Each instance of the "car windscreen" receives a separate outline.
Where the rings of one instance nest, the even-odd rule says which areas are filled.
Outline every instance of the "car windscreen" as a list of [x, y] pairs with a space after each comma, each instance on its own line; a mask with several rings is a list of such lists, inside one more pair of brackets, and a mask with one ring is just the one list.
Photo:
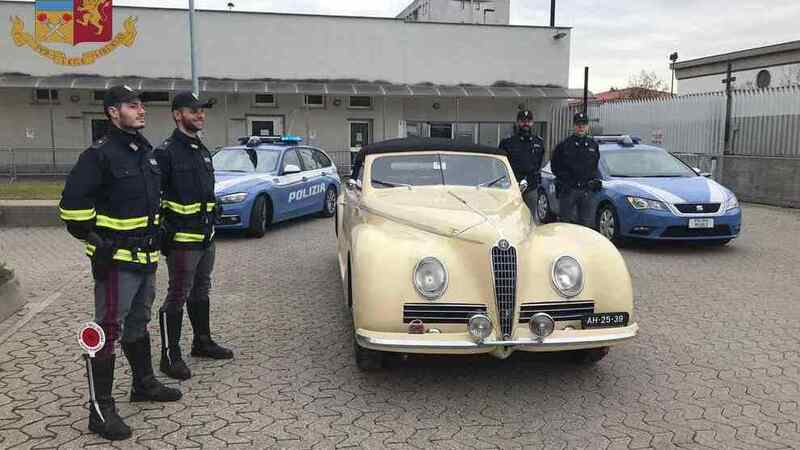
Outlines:
[[610, 176], [617, 177], [692, 177], [698, 175], [677, 158], [665, 151], [657, 150], [649, 150], [625, 149], [627, 150], [601, 152], [602, 163]]
[[512, 185], [505, 164], [500, 160], [492, 157], [479, 155], [462, 155], [441, 153], [439, 154], [413, 155], [396, 155], [379, 157], [372, 163], [371, 182], [373, 187], [381, 189], [405, 186], [422, 186], [443, 185], [485, 187], [507, 189]]
[[280, 157], [280, 150], [266, 149], [238, 148], [236, 149], [224, 149], [213, 155], [213, 162], [215, 170], [251, 173], [259, 172], [272, 172], [276, 170], [277, 164]]

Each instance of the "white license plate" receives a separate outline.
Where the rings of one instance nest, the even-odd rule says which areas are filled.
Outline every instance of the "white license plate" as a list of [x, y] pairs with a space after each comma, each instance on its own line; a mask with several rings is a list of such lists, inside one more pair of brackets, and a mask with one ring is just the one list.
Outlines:
[[689, 223], [688, 227], [691, 229], [709, 229], [714, 228], [714, 219], [708, 218], [699, 218], [697, 219], [689, 219]]

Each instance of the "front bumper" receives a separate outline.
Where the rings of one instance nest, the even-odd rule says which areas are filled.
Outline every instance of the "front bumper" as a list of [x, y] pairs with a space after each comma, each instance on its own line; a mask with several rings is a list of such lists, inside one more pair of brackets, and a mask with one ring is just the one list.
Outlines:
[[220, 221], [215, 224], [216, 229], [221, 230], [241, 230], [246, 229], [249, 225], [250, 212], [251, 206], [249, 202], [242, 202], [242, 203], [222, 205], [223, 213]]
[[741, 230], [741, 221], [742, 215], [740, 207], [718, 216], [712, 215], [697, 215], [696, 218], [709, 218], [714, 219], [715, 228], [711, 230], [692, 230], [688, 228], [690, 217], [679, 217], [668, 211], [654, 211], [650, 210], [638, 211], [630, 209], [620, 213], [620, 219], [621, 225], [620, 232], [623, 237], [658, 240], [697, 240], [720, 239], [732, 239], [737, 237]]
[[535, 352], [563, 351], [610, 346], [634, 338], [638, 333], [639, 325], [635, 323], [624, 327], [582, 330], [572, 329], [556, 330], [548, 337], [538, 341], [528, 330], [521, 331], [510, 341], [497, 340], [494, 334], [482, 342], [475, 342], [468, 333], [416, 334], [389, 332], [379, 332], [357, 329], [355, 335], [358, 345], [368, 349], [391, 352], [434, 354], [465, 354], [492, 353], [500, 357], [504, 357], [516, 350]]

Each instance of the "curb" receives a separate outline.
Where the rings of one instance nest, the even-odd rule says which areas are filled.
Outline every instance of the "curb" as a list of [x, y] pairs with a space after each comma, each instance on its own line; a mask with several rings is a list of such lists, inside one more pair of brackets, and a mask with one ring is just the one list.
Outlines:
[[64, 226], [59, 217], [58, 206], [58, 201], [51, 200], [31, 201], [22, 201], [4, 200], [0, 202], [0, 227], [39, 227]]

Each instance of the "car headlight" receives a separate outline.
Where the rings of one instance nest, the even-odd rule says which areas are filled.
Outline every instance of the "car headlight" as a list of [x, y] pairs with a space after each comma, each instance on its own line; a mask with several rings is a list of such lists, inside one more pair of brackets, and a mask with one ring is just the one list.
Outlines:
[[726, 211], [738, 208], [740, 207], [740, 205], [736, 196], [732, 194], [731, 195], [726, 201]]
[[552, 280], [555, 288], [563, 296], [569, 298], [574, 297], [581, 293], [584, 283], [582, 269], [579, 262], [574, 257], [568, 256], [561, 256], [554, 261], [552, 268]]
[[444, 293], [447, 287], [448, 281], [447, 273], [444, 266], [438, 259], [431, 257], [426, 257], [419, 262], [414, 271], [413, 282], [415, 287], [420, 294], [427, 299], [432, 300], [440, 298]]
[[628, 196], [626, 198], [628, 202], [634, 209], [641, 210], [645, 209], [662, 210], [667, 210], [666, 206], [660, 201], [637, 197]]
[[248, 194], [246, 193], [235, 193], [233, 194], [229, 194], [218, 198], [218, 203], [223, 204], [227, 204], [238, 203], [242, 202], [247, 198]]

